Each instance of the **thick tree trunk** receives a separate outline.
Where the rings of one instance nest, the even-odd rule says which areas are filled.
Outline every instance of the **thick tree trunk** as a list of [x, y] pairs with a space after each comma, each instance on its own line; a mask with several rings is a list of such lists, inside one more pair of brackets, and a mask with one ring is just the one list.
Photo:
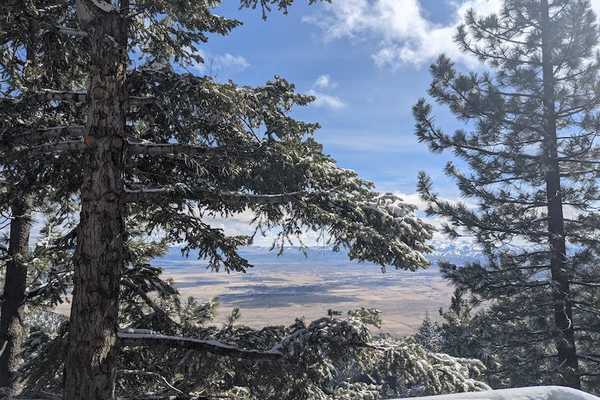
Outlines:
[[555, 85], [553, 68], [551, 30], [549, 14], [548, 0], [541, 0], [542, 24], [542, 51], [544, 94], [544, 115], [545, 127], [544, 150], [546, 162], [546, 183], [549, 242], [551, 255], [551, 273], [554, 309], [555, 338], [558, 355], [559, 369], [563, 376], [562, 384], [579, 389], [580, 385], [578, 361], [575, 340], [569, 277], [566, 267], [566, 243], [564, 231], [564, 222], [560, 172], [558, 159], [557, 138], [557, 129], [555, 111]]
[[11, 398], [18, 393], [18, 372], [22, 359], [21, 355], [25, 329], [23, 323], [25, 308], [27, 276], [27, 266], [26, 259], [28, 255], [29, 238], [31, 229], [31, 206], [28, 196], [15, 200], [12, 206], [12, 219], [10, 225], [10, 230], [8, 254], [10, 258], [6, 265], [6, 272], [0, 318], [0, 386], [3, 391], [2, 395]]
[[124, 105], [126, 101], [127, 24], [118, 12], [104, 12], [89, 0], [77, 0], [78, 19], [89, 35], [91, 58], [87, 126], [88, 134], [84, 141], [90, 147], [87, 152], [84, 179], [81, 190], [81, 212], [75, 261], [74, 290], [70, 321], [70, 341], [65, 370], [65, 400], [107, 400], [114, 397], [115, 362], [115, 348], [118, 318], [119, 282], [123, 264], [123, 250], [125, 234], [121, 203], [123, 156], [125, 121]]

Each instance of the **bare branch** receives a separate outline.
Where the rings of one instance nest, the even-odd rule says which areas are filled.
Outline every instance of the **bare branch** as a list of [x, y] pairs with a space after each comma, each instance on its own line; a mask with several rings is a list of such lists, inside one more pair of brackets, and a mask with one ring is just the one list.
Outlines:
[[55, 287], [73, 276], [73, 271], [63, 271], [65, 272], [60, 272], [53, 276], [46, 282], [42, 284], [32, 287], [26, 289], [26, 296], [28, 299], [32, 299], [39, 295], [46, 290], [50, 288]]
[[87, 32], [79, 30], [72, 28], [62, 26], [58, 26], [56, 27], [59, 32], [69, 36], [82, 37], [86, 37], [88, 36]]
[[87, 91], [83, 90], [79, 91], [64, 91], [49, 89], [43, 89], [37, 94], [48, 99], [46, 100], [57, 101], [63, 101], [77, 103], [85, 103], [87, 96]]
[[160, 346], [196, 350], [218, 355], [244, 359], [261, 360], [280, 360], [284, 355], [278, 351], [270, 351], [248, 350], [213, 340], [205, 340], [175, 336], [171, 336], [156, 334], [118, 332], [119, 343], [123, 346]]
[[136, 292], [149, 307], [152, 308], [155, 313], [161, 316], [170, 322], [174, 327], [180, 325], [170, 317], [168, 313], [155, 303], [140, 287], [136, 285], [132, 282], [124, 281], [122, 280], [121, 282]]
[[20, 131], [19, 133], [11, 134], [7, 132], [4, 133], [0, 141], [3, 145], [7, 145], [30, 144], [41, 139], [46, 140], [60, 138], [70, 138], [81, 137], [85, 135], [85, 127], [81, 126], [59, 126], [57, 127], [45, 128]]
[[103, 11], [107, 13], [114, 11], [117, 11], [116, 8], [112, 6], [111, 2], [107, 2], [102, 0], [90, 0], [90, 1], [94, 6]]
[[13, 150], [32, 155], [53, 154], [57, 153], [66, 152], [82, 152], [90, 146], [86, 145], [83, 141], [79, 140], [70, 140], [51, 144], [46, 144], [37, 146], [17, 148]]
[[130, 106], [135, 105], [141, 105], [154, 103], [156, 101], [156, 97], [152, 97], [144, 96], [145, 97], [139, 96], [129, 96], [128, 99], [128, 103]]

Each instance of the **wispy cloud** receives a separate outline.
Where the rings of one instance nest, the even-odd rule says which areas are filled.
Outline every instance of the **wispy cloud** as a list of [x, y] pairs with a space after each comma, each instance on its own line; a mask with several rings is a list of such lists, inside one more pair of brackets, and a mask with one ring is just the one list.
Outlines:
[[338, 87], [337, 83], [332, 80], [331, 76], [327, 74], [323, 74], [318, 77], [313, 84], [311, 89], [307, 91], [307, 94], [315, 97], [315, 101], [311, 105], [315, 107], [324, 108], [328, 108], [334, 110], [339, 110], [346, 107], [346, 103], [339, 97], [329, 93], [325, 93], [325, 91], [329, 91]]
[[205, 51], [196, 51], [203, 59], [205, 63], [197, 63], [191, 66], [191, 69], [197, 72], [217, 76], [222, 74], [229, 75], [238, 73], [245, 70], [251, 66], [250, 62], [244, 57], [240, 55], [234, 55], [229, 53], [221, 54], [212, 54]]
[[240, 71], [244, 70], [250, 67], [250, 63], [246, 59], [246, 58], [240, 55], [233, 55], [229, 53], [225, 53], [227, 54], [218, 55], [212, 58], [216, 68], [224, 70], [224, 69]]
[[311, 105], [315, 107], [327, 108], [335, 110], [339, 110], [346, 107], [346, 103], [340, 98], [336, 96], [323, 93], [314, 89], [310, 89], [307, 94], [315, 97], [315, 101]]
[[[430, 62], [443, 53], [449, 56], [454, 60], [470, 66], [479, 65], [479, 61], [473, 56], [460, 51], [454, 39], [458, 25], [462, 23], [468, 10], [472, 9], [479, 15], [487, 15], [500, 12], [503, 0], [446, 0], [454, 8], [449, 22], [445, 24], [435, 23], [427, 18], [420, 0], [345, 0], [334, 2], [326, 7], [327, 13], [305, 18], [305, 21], [317, 25], [323, 29], [327, 40], [346, 38], [354, 40], [376, 39], [377, 45], [372, 54], [373, 61], [379, 66], [396, 68], [401, 65], [411, 64], [417, 66]], [[595, 13], [600, 16], [600, 0], [590, 0]]]
[[[468, 64], [478, 63], [476, 59], [461, 52], [453, 39], [456, 29], [469, 9], [473, 8], [479, 14], [486, 15], [499, 10], [503, 0], [465, 0], [458, 2], [451, 2], [454, 8], [451, 20], [446, 24], [437, 24], [428, 19], [419, 0], [346, 0], [334, 2], [328, 6], [324, 18], [322, 15], [305, 18], [307, 22], [314, 23], [322, 28], [327, 39], [350, 38], [354, 40], [375, 39], [378, 43], [371, 56], [377, 65], [396, 67], [403, 64], [412, 64], [418, 66], [430, 62], [440, 54], [445, 53], [458, 61]], [[600, 0], [593, 0], [599, 4]]]
[[331, 76], [327, 74], [323, 74], [325, 75], [320, 75], [316, 80], [314, 86], [320, 89], [328, 89], [332, 88], [332, 89], [337, 87], [337, 83], [332, 81]]

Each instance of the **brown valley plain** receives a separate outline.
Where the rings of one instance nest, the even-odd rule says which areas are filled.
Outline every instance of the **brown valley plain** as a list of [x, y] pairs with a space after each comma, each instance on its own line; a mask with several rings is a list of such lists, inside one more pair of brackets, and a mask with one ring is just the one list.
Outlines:
[[[199, 300], [218, 299], [220, 305], [216, 322], [223, 323], [233, 308], [240, 308], [241, 318], [238, 323], [256, 327], [292, 324], [295, 318], [304, 318], [308, 321], [326, 316], [329, 310], [346, 311], [362, 307], [375, 308], [381, 310], [384, 323], [380, 331], [397, 336], [413, 335], [427, 313], [435, 319], [441, 307], [447, 308], [453, 289], [440, 275], [434, 261], [432, 267], [414, 272], [390, 270], [383, 273], [380, 267], [373, 264], [350, 262], [345, 255], [320, 248], [309, 248], [306, 255], [297, 249], [288, 249], [280, 257], [264, 248], [248, 248], [241, 252], [256, 266], [245, 273], [214, 272], [206, 270], [206, 263], [191, 256], [187, 258], [180, 256], [178, 249], [173, 248], [166, 257], [154, 260], [152, 264], [163, 268], [165, 277], [172, 279], [182, 295], [191, 296]], [[69, 304], [64, 304], [57, 309], [62, 313], [68, 313]]]

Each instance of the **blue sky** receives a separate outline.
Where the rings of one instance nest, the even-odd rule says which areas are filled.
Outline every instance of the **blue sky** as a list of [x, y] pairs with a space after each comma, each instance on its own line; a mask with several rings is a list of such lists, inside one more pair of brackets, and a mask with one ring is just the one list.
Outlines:
[[[450, 156], [431, 153], [415, 140], [411, 108], [419, 98], [425, 96], [430, 80], [428, 67], [442, 52], [448, 55], [463, 69], [480, 69], [481, 65], [473, 58], [462, 54], [453, 43], [452, 37], [468, 9], [473, 8], [479, 15], [499, 11], [502, 0], [332, 0], [332, 4], [308, 6], [306, 0], [297, 0], [287, 16], [274, 11], [265, 22], [260, 17], [260, 10], [238, 10], [239, 0], [225, 0], [224, 5], [217, 10], [219, 14], [240, 19], [244, 24], [227, 37], [214, 37], [200, 48], [208, 63], [197, 72], [214, 74], [220, 80], [231, 79], [241, 84], [260, 85], [277, 74], [295, 83], [298, 91], [318, 96], [315, 104], [294, 114], [299, 118], [319, 122], [322, 126], [317, 138], [342, 167], [354, 169], [363, 177], [375, 181], [378, 190], [414, 195], [417, 173], [423, 169], [433, 178], [435, 190], [445, 197], [455, 198], [459, 195], [454, 184], [443, 175], [443, 168]], [[449, 132], [461, 125], [443, 108], [435, 108], [437, 123]], [[593, 7], [600, 12], [600, 0], [592, 0]]]
[[[338, 0], [330, 6], [309, 6], [299, 0], [286, 17], [274, 11], [265, 22], [261, 19], [259, 10], [238, 10], [237, 1], [230, 0], [216, 11], [220, 14], [240, 19], [244, 24], [227, 37], [214, 37], [201, 47], [206, 59], [205, 65], [198, 71], [213, 74], [220, 80], [231, 79], [241, 84], [258, 85], [278, 74], [296, 84], [298, 91], [317, 95], [315, 105], [297, 111], [294, 115], [306, 120], [319, 122], [322, 126], [317, 138], [342, 167], [355, 169], [362, 176], [375, 182], [379, 190], [411, 194], [415, 192], [417, 171], [425, 170], [434, 178], [436, 189], [446, 196], [455, 196], [455, 186], [445, 178], [442, 171], [448, 156], [431, 153], [415, 140], [411, 108], [420, 97], [425, 96], [430, 81], [428, 67], [436, 56], [428, 55], [416, 62], [400, 59], [383, 64], [375, 59], [377, 53], [385, 44], [387, 33], [368, 27], [358, 27], [352, 32], [332, 33], [327, 30], [338, 24], [344, 29], [345, 20], [336, 13]], [[393, 0], [405, 9], [416, 6], [424, 22], [429, 23], [429, 30], [444, 29], [448, 37], [453, 33], [459, 7], [455, 2], [440, 0]], [[441, 109], [437, 113], [439, 123], [449, 127], [458, 126], [445, 110]], [[361, 13], [362, 1], [343, 0], [343, 8], [354, 5]], [[402, 33], [399, 38], [388, 39], [396, 46], [402, 45]], [[376, 18], [379, 11], [373, 10], [373, 14], [359, 17]], [[407, 35], [407, 43], [416, 39]]]
[[[238, 10], [239, 0], [226, 0], [216, 13], [241, 20], [244, 24], [227, 37], [214, 37], [200, 48], [207, 64], [196, 67], [198, 73], [208, 73], [220, 80], [231, 79], [240, 84], [259, 85], [278, 75], [294, 83], [298, 91], [315, 95], [318, 99], [313, 105], [295, 112], [294, 116], [323, 125], [316, 138], [324, 145], [325, 152], [333, 156], [341, 167], [355, 169], [361, 176], [374, 182], [378, 190], [400, 194], [408, 201], [420, 205], [416, 193], [417, 172], [424, 170], [432, 177], [435, 191], [445, 198], [456, 200], [460, 197], [454, 183], [443, 175], [443, 168], [452, 155], [430, 153], [425, 145], [417, 143], [411, 109], [420, 97], [425, 97], [430, 80], [428, 67], [440, 54], [445, 53], [462, 69], [481, 70], [482, 66], [476, 59], [460, 52], [452, 38], [467, 11], [472, 8], [480, 15], [498, 12], [503, 0], [332, 0], [332, 4], [308, 6], [306, 0], [297, 0], [287, 16], [277, 12], [271, 13], [267, 21], [263, 21], [259, 10]], [[438, 125], [450, 132], [462, 126], [445, 108], [433, 107]], [[238, 221], [223, 222], [225, 230], [243, 231], [248, 218], [242, 218]], [[600, 10], [600, 0], [591, 0], [597, 15]]]

